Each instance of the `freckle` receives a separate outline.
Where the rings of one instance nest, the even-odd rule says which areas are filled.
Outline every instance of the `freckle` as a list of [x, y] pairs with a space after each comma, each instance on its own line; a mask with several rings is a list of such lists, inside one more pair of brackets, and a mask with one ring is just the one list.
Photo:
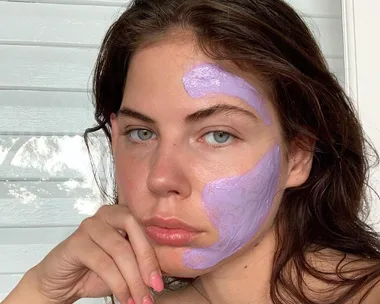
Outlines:
[[246, 269], [247, 269], [247, 265], [243, 268]]

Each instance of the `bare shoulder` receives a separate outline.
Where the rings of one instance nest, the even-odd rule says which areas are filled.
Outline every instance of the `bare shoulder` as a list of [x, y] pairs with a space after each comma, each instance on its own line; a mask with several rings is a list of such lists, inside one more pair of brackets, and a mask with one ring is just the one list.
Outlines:
[[[380, 303], [380, 282], [378, 282], [371, 290], [368, 295], [362, 303], [363, 304], [376, 304]], [[377, 280], [378, 281], [380, 280], [380, 276]]]
[[354, 285], [349, 283], [362, 282], [361, 287], [357, 294], [352, 297], [346, 304], [376, 304], [380, 303], [380, 260], [371, 259], [367, 259], [353, 255], [345, 254], [335, 250], [325, 249], [314, 253], [307, 256], [307, 263], [320, 273], [323, 273], [325, 278], [337, 282], [333, 285], [337, 287], [336, 289], [328, 283], [313, 276], [306, 275], [305, 280], [309, 286], [313, 289], [323, 293], [330, 299], [340, 295], [346, 294]]
[[166, 292], [156, 298], [155, 303], [158, 304], [193, 304], [204, 304], [208, 303], [204, 297], [195, 290], [192, 286], [189, 286], [176, 291], [174, 291]]

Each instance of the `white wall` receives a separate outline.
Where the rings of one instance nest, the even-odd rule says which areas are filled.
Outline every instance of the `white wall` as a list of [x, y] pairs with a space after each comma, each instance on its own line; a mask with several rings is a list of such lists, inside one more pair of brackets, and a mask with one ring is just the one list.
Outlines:
[[[34, 0], [10, 1], [0, 0], [0, 281], [0, 300], [14, 287], [24, 272], [35, 264], [56, 244], [70, 234], [83, 219], [94, 212], [99, 205], [81, 133], [92, 124], [92, 110], [88, 96], [90, 76], [101, 39], [110, 23], [120, 12], [120, 7], [126, 2], [122, 0]], [[303, 15], [318, 39], [332, 69], [340, 80], [344, 82], [344, 66], [340, 0], [289, 0]]]
[[[344, 3], [347, 13], [346, 32], [347, 40], [356, 47], [347, 50], [347, 88], [350, 95], [356, 100], [361, 120], [368, 136], [374, 144], [377, 150], [380, 152], [380, 68], [380, 37], [379, 33], [380, 25], [380, 19], [378, 13], [380, 10], [380, 2], [372, 0], [346, 0]], [[372, 202], [371, 215], [370, 223], [373, 223], [377, 231], [380, 231], [380, 201], [375, 195]], [[371, 183], [380, 194], [380, 168], [377, 169], [372, 171], [372, 176]]]

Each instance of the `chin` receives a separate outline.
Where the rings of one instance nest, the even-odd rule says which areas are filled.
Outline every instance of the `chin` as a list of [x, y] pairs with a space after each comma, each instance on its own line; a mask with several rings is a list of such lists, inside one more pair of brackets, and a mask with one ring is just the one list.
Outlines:
[[186, 249], [182, 247], [158, 246], [154, 248], [156, 253], [157, 258], [164, 276], [183, 278], [195, 278], [211, 271], [206, 269], [204, 270], [197, 270], [191, 269], [185, 266], [183, 262], [183, 254]]

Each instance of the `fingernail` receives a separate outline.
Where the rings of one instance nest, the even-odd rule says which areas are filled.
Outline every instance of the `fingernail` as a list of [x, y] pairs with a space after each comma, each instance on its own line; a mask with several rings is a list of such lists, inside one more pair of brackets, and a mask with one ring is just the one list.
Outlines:
[[145, 296], [142, 301], [142, 304], [153, 304], [153, 302], [150, 296]]
[[160, 274], [156, 271], [153, 271], [150, 277], [150, 285], [155, 291], [160, 292], [162, 291], [164, 287], [162, 278]]
[[129, 298], [127, 302], [127, 304], [135, 304], [134, 300], [131, 298]]

